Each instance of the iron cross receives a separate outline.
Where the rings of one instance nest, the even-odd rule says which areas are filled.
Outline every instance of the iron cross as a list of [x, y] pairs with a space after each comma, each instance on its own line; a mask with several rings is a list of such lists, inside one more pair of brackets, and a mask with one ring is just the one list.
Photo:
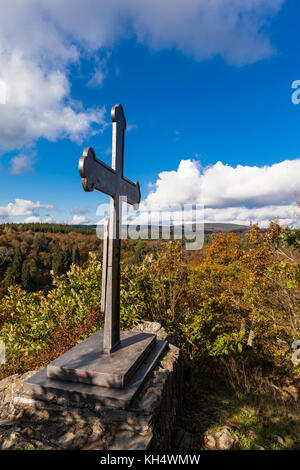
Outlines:
[[103, 352], [109, 354], [119, 345], [120, 341], [120, 234], [122, 215], [122, 200], [127, 198], [127, 203], [134, 205], [138, 204], [141, 198], [139, 182], [134, 183], [124, 177], [123, 173], [124, 165], [124, 136], [126, 128], [126, 121], [123, 110], [122, 105], [118, 104], [111, 108], [111, 116], [113, 124], [112, 149], [112, 168], [96, 158], [95, 151], [89, 147], [84, 149], [83, 154], [79, 161], [79, 172], [82, 179], [82, 184], [85, 191], [92, 191], [95, 189], [104, 193], [110, 196], [110, 214], [109, 219], [104, 226], [103, 267], [102, 291], [101, 308], [105, 314]]

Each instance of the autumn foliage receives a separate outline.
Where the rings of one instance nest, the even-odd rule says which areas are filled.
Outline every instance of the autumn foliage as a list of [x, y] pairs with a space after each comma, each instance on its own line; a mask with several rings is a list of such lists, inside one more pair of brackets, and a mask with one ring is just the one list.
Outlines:
[[[186, 252], [181, 241], [157, 242], [141, 245], [133, 257], [136, 262], [130, 262], [128, 242], [122, 264], [121, 287], [121, 328], [129, 328], [141, 319], [160, 322], [179, 343], [187, 364], [192, 363], [193, 367], [206, 368], [217, 374], [233, 374], [229, 366], [234, 364], [237, 374], [242, 370], [252, 374], [258, 368], [265, 373], [292, 375], [299, 373], [299, 366], [292, 363], [292, 343], [300, 337], [300, 270], [298, 244], [299, 237], [292, 234], [288, 228], [284, 230], [274, 220], [267, 231], [262, 231], [254, 224], [246, 235], [217, 233], [211, 235], [209, 243], [199, 253]], [[97, 254], [90, 253], [89, 259], [83, 267], [73, 263], [64, 275], [53, 274], [53, 289], [48, 291], [28, 292], [16, 284], [9, 287], [7, 293], [0, 302], [0, 338], [7, 344], [8, 362], [0, 370], [1, 376], [43, 365], [103, 325], [103, 318], [99, 311], [101, 282], [101, 263]]]

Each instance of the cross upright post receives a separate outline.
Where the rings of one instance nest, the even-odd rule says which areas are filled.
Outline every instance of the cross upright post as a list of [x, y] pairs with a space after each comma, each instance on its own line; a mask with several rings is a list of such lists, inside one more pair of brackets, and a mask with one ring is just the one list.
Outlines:
[[89, 191], [98, 190], [110, 195], [110, 213], [108, 227], [103, 231], [107, 232], [107, 237], [104, 236], [103, 265], [102, 296], [102, 300], [101, 304], [105, 314], [103, 346], [103, 352], [108, 355], [120, 345], [120, 232], [122, 217], [122, 199], [130, 204], [137, 205], [140, 201], [141, 196], [139, 182], [134, 183], [124, 177], [123, 173], [124, 165], [124, 137], [126, 126], [126, 121], [122, 106], [118, 104], [112, 107], [111, 116], [113, 124], [112, 147], [112, 168], [96, 158], [95, 150], [86, 147], [79, 162], [79, 170], [84, 190]]

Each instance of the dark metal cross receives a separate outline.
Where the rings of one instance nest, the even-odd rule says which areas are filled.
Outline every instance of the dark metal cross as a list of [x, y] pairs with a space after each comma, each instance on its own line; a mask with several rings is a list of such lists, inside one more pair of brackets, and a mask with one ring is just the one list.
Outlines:
[[139, 182], [134, 183], [123, 176], [124, 160], [124, 137], [126, 126], [126, 121], [122, 106], [118, 104], [111, 108], [111, 116], [113, 124], [112, 149], [112, 168], [96, 158], [95, 151], [91, 148], [85, 148], [82, 156], [79, 161], [79, 170], [84, 190], [89, 191], [98, 190], [109, 195], [111, 199], [110, 204], [110, 214], [109, 219], [104, 226], [103, 267], [102, 291], [101, 308], [105, 314], [103, 351], [107, 354], [111, 353], [120, 343], [120, 235], [122, 215], [122, 200], [126, 200], [127, 203], [134, 205], [138, 204], [141, 198]]

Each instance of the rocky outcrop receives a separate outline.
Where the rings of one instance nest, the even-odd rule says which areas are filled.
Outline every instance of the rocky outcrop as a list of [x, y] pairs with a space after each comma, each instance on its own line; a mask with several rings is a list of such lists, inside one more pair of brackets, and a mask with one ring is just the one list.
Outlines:
[[[137, 396], [129, 410], [119, 410], [98, 405], [92, 409], [84, 403], [74, 404], [56, 403], [37, 400], [22, 393], [22, 383], [36, 372], [34, 371], [19, 375], [10, 376], [0, 382], [0, 449], [97, 449], [118, 450], [171, 449], [171, 434], [177, 411], [181, 403], [183, 383], [181, 363], [179, 357], [179, 349], [172, 343], [169, 347]], [[157, 323], [143, 322], [134, 329], [141, 331], [157, 334], [158, 339], [165, 339], [167, 335], [164, 329]]]
[[231, 450], [239, 448], [239, 438], [235, 434], [225, 427], [222, 428], [222, 429], [209, 435], [206, 435], [204, 438], [205, 450]]

